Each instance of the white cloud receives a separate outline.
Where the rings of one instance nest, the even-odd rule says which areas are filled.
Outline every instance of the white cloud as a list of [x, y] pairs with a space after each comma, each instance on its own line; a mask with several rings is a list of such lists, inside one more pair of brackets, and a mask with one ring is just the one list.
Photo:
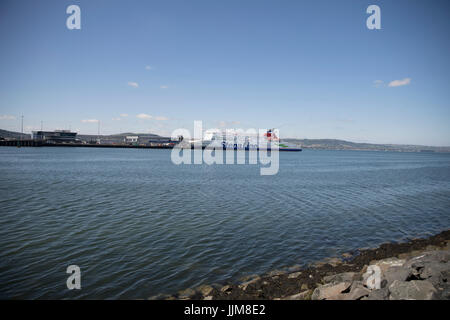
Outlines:
[[147, 65], [145, 67], [146, 70], [152, 70], [153, 68], [151, 66]]
[[120, 117], [128, 117], [128, 114], [124, 113], [120, 114]]
[[388, 86], [391, 87], [396, 87], [400, 86], [409, 85], [411, 81], [411, 79], [409, 78], [405, 78], [401, 80], [395, 80], [390, 82]]
[[139, 84], [136, 82], [128, 82], [128, 85], [132, 87], [137, 88], [139, 87]]
[[167, 89], [170, 88], [166, 85], [161, 85], [160, 88], [163, 89]]
[[96, 119], [85, 119], [80, 121], [83, 123], [97, 123], [100, 121]]
[[142, 114], [138, 114], [136, 117], [140, 119], [147, 119], [145, 120], [150, 119], [154, 118], [152, 116], [147, 114], [141, 113]]
[[122, 119], [119, 117], [115, 118], [112, 118], [113, 121], [119, 121]]
[[15, 120], [16, 118], [15, 116], [9, 115], [0, 115], [0, 120]]
[[159, 116], [155, 117], [155, 120], [159, 121], [163, 121], [170, 120], [166, 117], [162, 116]]

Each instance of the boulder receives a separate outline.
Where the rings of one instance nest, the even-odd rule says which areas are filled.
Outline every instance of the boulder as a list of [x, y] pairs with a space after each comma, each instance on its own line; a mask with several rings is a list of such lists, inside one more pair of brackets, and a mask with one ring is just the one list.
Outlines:
[[[383, 288], [392, 284], [394, 280], [399, 280], [403, 281], [407, 280], [411, 273], [410, 269], [405, 266], [406, 260], [400, 259], [394, 257], [376, 261], [368, 267], [366, 272], [362, 275], [362, 279], [365, 285], [371, 290]], [[379, 272], [379, 283], [376, 279], [376, 273]]]
[[439, 251], [435, 251], [425, 252], [408, 260], [405, 265], [407, 267], [416, 269], [420, 268], [425, 267], [426, 264], [435, 263], [446, 263], [450, 261], [450, 251], [448, 250], [441, 250]]
[[435, 287], [428, 281], [424, 280], [420, 280], [404, 281], [395, 280], [389, 287], [390, 296], [390, 300], [430, 300], [436, 298], [437, 291]]
[[203, 296], [207, 296], [213, 291], [213, 287], [208, 285], [203, 285], [197, 288], [198, 293], [199, 291]]
[[290, 279], [299, 277], [302, 273], [303, 272], [295, 272], [288, 275], [289, 280]]
[[411, 278], [417, 280], [425, 279], [432, 283], [434, 286], [438, 286], [442, 281], [443, 277], [443, 273], [447, 272], [450, 268], [450, 254], [448, 250], [443, 250], [437, 251], [426, 252], [418, 256], [412, 258], [407, 261], [405, 266], [411, 269]]
[[360, 300], [387, 300], [389, 296], [389, 292], [388, 288], [381, 288], [383, 289], [374, 290], [370, 291], [369, 295], [366, 297], [364, 297]]
[[220, 290], [220, 291], [228, 294], [231, 293], [232, 289], [232, 287], [230, 285], [227, 285], [223, 286]]
[[444, 283], [437, 288], [438, 292], [437, 297], [439, 300], [450, 300], [450, 284]]
[[351, 282], [341, 282], [339, 283], [332, 283], [320, 286], [315, 289], [312, 295], [311, 299], [314, 300], [340, 300], [343, 298], [342, 293], [345, 291], [351, 286]]
[[354, 279], [356, 275], [356, 273], [354, 272], [346, 272], [344, 273], [343, 273], [327, 276], [323, 278], [324, 282], [327, 283], [331, 283], [348, 282], [352, 282]]
[[260, 277], [256, 277], [243, 283], [239, 285], [239, 289], [240, 288], [245, 291], [250, 284], [253, 284], [259, 281], [260, 279]]
[[450, 264], [449, 262], [443, 263], [435, 262], [431, 262], [429, 263], [425, 263], [425, 265], [422, 270], [421, 268], [419, 271], [419, 275], [420, 279], [426, 279], [436, 286], [437, 285], [443, 281], [443, 279], [447, 279], [447, 277], [443, 275], [446, 273], [450, 270]]
[[412, 273], [411, 269], [410, 269], [403, 267], [398, 266], [394, 266], [389, 268], [382, 273], [382, 284], [381, 287], [388, 287], [396, 280], [402, 281], [406, 281]]
[[170, 295], [166, 294], [158, 294], [153, 296], [152, 296], [147, 299], [150, 300], [162, 300], [166, 299], [170, 297]]
[[283, 298], [283, 300], [304, 300], [309, 296], [310, 292], [311, 291], [307, 290], [302, 292]]
[[344, 295], [343, 299], [346, 300], [359, 300], [363, 298], [364, 297], [368, 297], [371, 292], [370, 290], [362, 286], [358, 286], [356, 287], [351, 289], [350, 293]]
[[193, 289], [189, 288], [181, 291], [179, 291], [178, 296], [179, 299], [187, 299], [191, 297], [195, 294], [195, 291]]
[[272, 270], [274, 271], [270, 271], [268, 274], [269, 277], [273, 277], [282, 275], [286, 274], [286, 271], [280, 270]]
[[253, 275], [247, 275], [240, 278], [239, 281], [242, 283], [252, 280], [256, 278], [260, 278], [260, 276], [256, 274], [251, 274]]
[[400, 259], [393, 257], [394, 258], [389, 258], [381, 260], [378, 261], [374, 263], [376, 265], [380, 268], [382, 273], [383, 273], [388, 269], [392, 267], [402, 267], [405, 263], [406, 262], [404, 259]]

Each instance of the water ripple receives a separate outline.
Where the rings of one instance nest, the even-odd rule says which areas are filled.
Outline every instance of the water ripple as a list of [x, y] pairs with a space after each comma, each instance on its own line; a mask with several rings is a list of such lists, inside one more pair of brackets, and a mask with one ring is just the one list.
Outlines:
[[[372, 247], [384, 242], [428, 235], [450, 227], [450, 156], [446, 154], [429, 154], [335, 151], [307, 151], [300, 153], [281, 153], [280, 174], [273, 176], [260, 176], [258, 166], [202, 166], [174, 165], [170, 162], [170, 150], [157, 150], [58, 148], [6, 148], [0, 148], [0, 242], [0, 298], [31, 299], [66, 298], [145, 298], [161, 292], [171, 293], [178, 290], [206, 283], [214, 283], [297, 264], [306, 264], [319, 259], [362, 247]], [[66, 287], [66, 267], [76, 263], [82, 270], [82, 291], [69, 291]]]

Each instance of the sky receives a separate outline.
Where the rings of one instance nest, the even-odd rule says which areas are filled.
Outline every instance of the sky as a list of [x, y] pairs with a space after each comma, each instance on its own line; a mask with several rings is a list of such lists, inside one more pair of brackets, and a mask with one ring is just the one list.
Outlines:
[[[110, 134], [122, 132], [136, 132], [169, 135], [177, 128], [192, 129], [194, 120], [203, 120], [203, 128], [278, 128], [282, 138], [330, 138], [362, 142], [450, 146], [450, 36], [450, 1], [378, 0], [317, 0], [313, 1], [261, 0], [171, 0], [145, 1], [129, 0], [49, 1], [1, 0], [0, 5], [0, 129], [20, 131], [23, 114], [24, 131], [68, 129], [87, 134]], [[67, 7], [74, 4], [81, 8], [81, 30], [71, 30], [66, 27]], [[368, 5], [377, 4], [381, 10], [381, 30], [369, 30], [366, 25]]]

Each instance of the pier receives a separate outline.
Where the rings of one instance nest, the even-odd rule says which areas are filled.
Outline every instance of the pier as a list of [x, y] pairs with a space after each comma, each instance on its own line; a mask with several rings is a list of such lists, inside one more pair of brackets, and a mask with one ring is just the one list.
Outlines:
[[139, 145], [117, 144], [94, 144], [72, 143], [47, 143], [43, 141], [33, 140], [2, 140], [0, 142], [0, 146], [25, 147], [80, 147], [103, 148], [126, 148], [149, 149], [172, 149], [172, 146], [168, 146], [160, 145], [162, 146], [152, 145]]
[[[33, 140], [0, 140], [0, 146], [25, 147], [72, 147], [95, 148], [124, 148], [147, 149], [173, 149], [174, 146], [170, 145], [142, 145], [120, 144], [97, 144], [75, 143], [46, 143], [45, 141]], [[302, 151], [302, 149], [280, 149], [277, 151], [286, 151], [291, 152]], [[250, 151], [247, 149], [232, 148], [234, 149], [229, 150], [235, 150]], [[255, 149], [249, 149], [255, 151], [261, 151], [257, 148]], [[201, 149], [206, 149], [208, 148], [202, 145]], [[195, 146], [191, 146], [191, 149], [195, 149]]]
[[35, 140], [0, 140], [0, 146], [5, 146], [24, 147], [39, 147], [43, 146], [43, 142]]

